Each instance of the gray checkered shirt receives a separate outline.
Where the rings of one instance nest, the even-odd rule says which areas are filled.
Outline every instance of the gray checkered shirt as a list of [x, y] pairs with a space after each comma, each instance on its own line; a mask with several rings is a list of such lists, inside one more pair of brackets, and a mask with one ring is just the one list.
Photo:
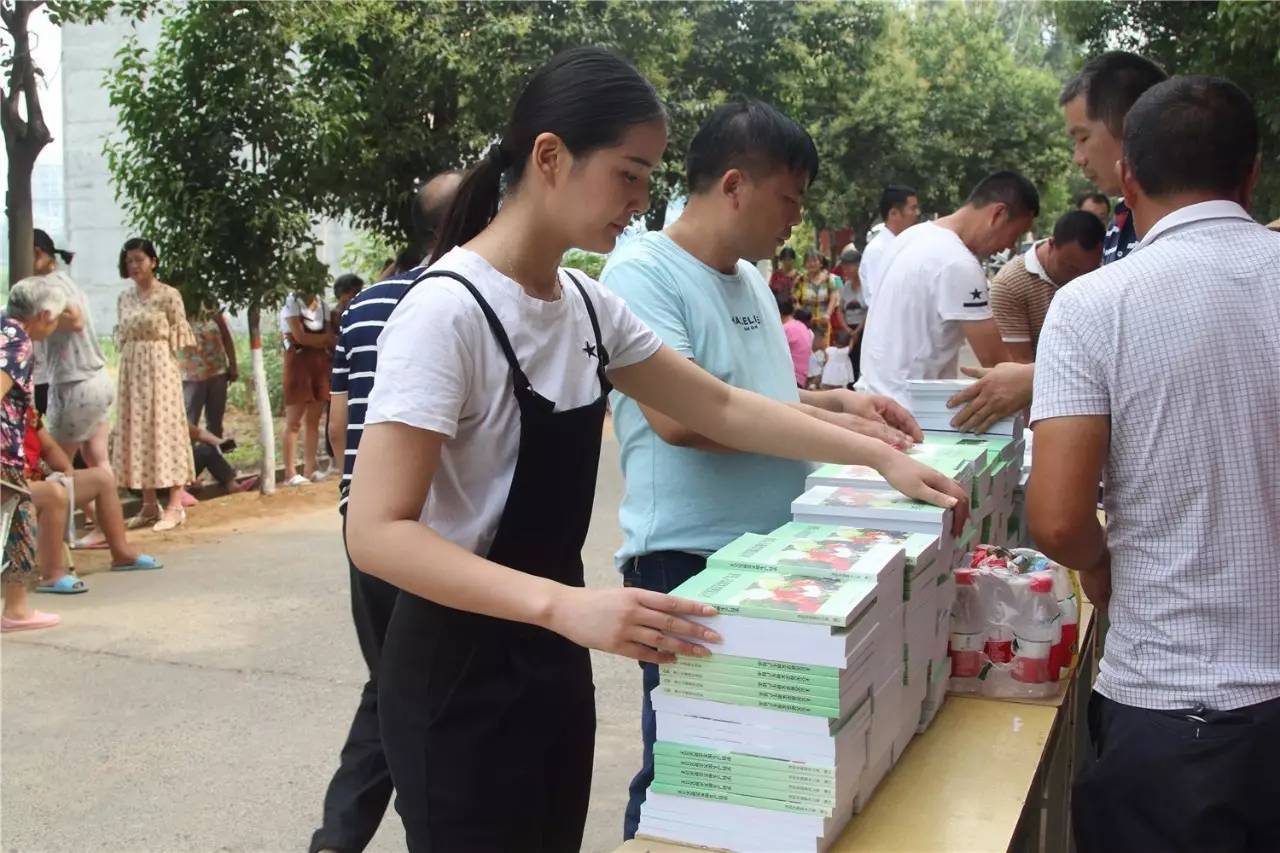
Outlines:
[[1037, 354], [1032, 421], [1079, 415], [1109, 416], [1111, 424], [1106, 500], [1112, 568], [1111, 624], [1096, 689], [1115, 702], [1150, 709], [1185, 708], [1200, 704], [1227, 711], [1280, 697], [1280, 236], [1257, 224], [1234, 202], [1214, 201], [1185, 207], [1159, 220], [1129, 257], [1075, 280], [1057, 294], [1048, 313]]

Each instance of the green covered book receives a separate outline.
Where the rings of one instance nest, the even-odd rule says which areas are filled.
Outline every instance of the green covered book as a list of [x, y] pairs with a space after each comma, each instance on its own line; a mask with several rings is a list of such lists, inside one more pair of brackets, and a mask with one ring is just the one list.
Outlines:
[[837, 524], [925, 533], [935, 533], [940, 536], [949, 531], [952, 515], [950, 510], [924, 503], [895, 492], [862, 490], [835, 486], [815, 486], [794, 500], [792, 506], [793, 519], [801, 522]]
[[875, 602], [876, 580], [859, 577], [814, 577], [807, 575], [715, 569], [706, 569], [679, 586], [670, 594], [715, 606], [720, 614], [814, 624], [840, 628], [848, 627]]
[[661, 672], [673, 667], [690, 672], [716, 673], [726, 677], [746, 679], [777, 684], [801, 684], [826, 687], [837, 689], [846, 674], [851, 675], [851, 670], [827, 667], [786, 664], [790, 668], [782, 669], [769, 665], [781, 662], [714, 654], [706, 657], [680, 656], [673, 663], [660, 665]]
[[[909, 456], [962, 483], [970, 481], [974, 474], [975, 454], [965, 449], [944, 445], [919, 444], [904, 452]], [[878, 470], [870, 466], [854, 465], [825, 464], [816, 469], [807, 479], [806, 488], [818, 485], [838, 485], [877, 490], [894, 489]]]
[[779, 772], [807, 777], [811, 776], [819, 780], [834, 780], [836, 773], [835, 766], [759, 756], [746, 753], [711, 749], [669, 741], [657, 740], [653, 748], [654, 754], [677, 758], [681, 760], [698, 761], [716, 766], [742, 768], [753, 768], [763, 772]]
[[684, 683], [677, 678], [664, 678], [661, 682], [663, 688], [669, 695], [772, 710], [814, 717], [821, 717], [831, 720], [838, 720], [843, 718], [840, 708], [835, 705], [819, 705], [803, 699], [794, 699], [784, 695], [776, 697], [745, 692], [737, 693], [727, 690], [710, 690], [701, 685]]
[[834, 794], [819, 793], [809, 786], [781, 781], [776, 782], [748, 777], [732, 777], [728, 779], [714, 779], [698, 772], [663, 765], [655, 767], [655, 783], [712, 792], [745, 795], [823, 809], [832, 809], [836, 804]]
[[807, 575], [817, 577], [859, 575], [873, 577], [893, 566], [895, 560], [901, 560], [899, 545], [870, 538], [859, 541], [831, 539], [804, 539], [746, 533], [708, 558], [707, 568]]
[[787, 801], [747, 795], [706, 790], [684, 785], [673, 785], [656, 781], [649, 786], [652, 792], [748, 806], [805, 815], [815, 815], [823, 817], [831, 817], [832, 809], [819, 806], [812, 806], [805, 804], [795, 804]]
[[779, 679], [773, 676], [763, 677], [721, 669], [685, 667], [677, 660], [674, 664], [661, 665], [660, 678], [677, 677], [689, 683], [703, 684], [713, 689], [717, 687], [748, 689], [794, 696], [798, 698], [808, 697], [838, 701], [840, 690], [839, 682], [822, 681], [814, 682], [795, 677]]
[[654, 754], [655, 778], [676, 783], [679, 779], [702, 780], [723, 784], [735, 784], [767, 792], [779, 788], [813, 796], [820, 801], [831, 802], [836, 793], [836, 779], [819, 780], [809, 777], [770, 773], [754, 769], [713, 767], [702, 762], [690, 761]]
[[904, 550], [908, 569], [917, 569], [929, 565], [937, 555], [939, 540], [937, 535], [921, 533], [908, 533], [841, 525], [804, 523], [792, 521], [766, 535], [771, 538], [789, 541], [790, 547], [785, 557], [787, 571], [799, 571], [807, 564], [834, 564], [837, 571], [847, 562], [855, 562], [861, 554], [870, 553], [876, 546], [890, 545]]

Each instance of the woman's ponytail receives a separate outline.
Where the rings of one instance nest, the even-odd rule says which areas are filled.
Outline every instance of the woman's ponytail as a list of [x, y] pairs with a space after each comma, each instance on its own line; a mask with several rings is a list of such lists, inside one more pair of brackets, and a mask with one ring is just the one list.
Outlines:
[[455, 247], [466, 243], [480, 233], [496, 215], [500, 202], [502, 178], [508, 164], [501, 150], [501, 143], [495, 143], [489, 150], [488, 154], [465, 174], [441, 227], [430, 262], [434, 263]]

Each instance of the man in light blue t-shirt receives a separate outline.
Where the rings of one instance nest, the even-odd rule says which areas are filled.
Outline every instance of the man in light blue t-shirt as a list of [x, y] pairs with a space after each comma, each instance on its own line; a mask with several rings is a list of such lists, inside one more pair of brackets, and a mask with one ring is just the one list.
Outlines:
[[[800, 220], [801, 202], [818, 169], [818, 153], [808, 133], [767, 104], [753, 101], [725, 105], [712, 114], [694, 138], [686, 159], [689, 199], [680, 219], [663, 232], [649, 233], [622, 246], [611, 257], [601, 277], [664, 342], [728, 384], [792, 404], [809, 413], [904, 448], [922, 437], [911, 415], [887, 398], [841, 390], [817, 392], [798, 389], [775, 298], [752, 261], [770, 257]], [[802, 492], [809, 467], [806, 463], [731, 451], [615, 391], [611, 397], [626, 486], [619, 517], [625, 540], [616, 557], [626, 584], [667, 593], [704, 568], [707, 556], [745, 532], [767, 533], [789, 520], [791, 501]], [[633, 838], [653, 771], [652, 747], [657, 732], [649, 693], [659, 684], [656, 664], [641, 664], [644, 675], [644, 765], [631, 784], [623, 836]]]

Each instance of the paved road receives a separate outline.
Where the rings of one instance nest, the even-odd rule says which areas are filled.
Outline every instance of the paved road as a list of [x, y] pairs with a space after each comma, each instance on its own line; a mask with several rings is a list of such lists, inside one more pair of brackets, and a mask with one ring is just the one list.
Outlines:
[[[364, 679], [351, 623], [337, 514], [322, 510], [255, 532], [221, 536], [165, 555], [165, 571], [132, 575], [94, 574], [89, 594], [40, 603], [64, 615], [64, 625], [52, 631], [4, 637], [0, 692], [3, 820], [0, 841], [4, 851], [303, 851], [318, 820], [322, 797]], [[594, 788], [584, 850], [606, 852], [618, 844], [627, 783], [638, 761], [639, 672], [634, 663], [595, 656], [599, 721]], [[610, 556], [620, 539], [615, 514], [621, 490], [616, 443], [605, 441], [594, 522], [585, 554], [591, 586], [617, 584]], [[392, 809], [370, 850], [403, 850], [402, 829]]]

